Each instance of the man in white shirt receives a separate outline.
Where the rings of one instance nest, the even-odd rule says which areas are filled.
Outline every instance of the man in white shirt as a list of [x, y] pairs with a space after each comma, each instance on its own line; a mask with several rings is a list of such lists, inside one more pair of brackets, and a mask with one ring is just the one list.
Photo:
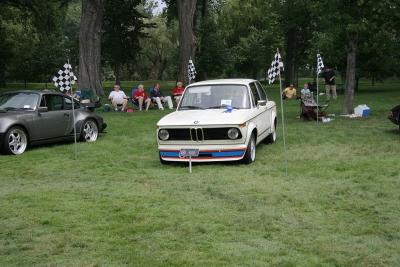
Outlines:
[[115, 111], [119, 110], [118, 109], [118, 105], [122, 105], [122, 111], [124, 112], [126, 109], [128, 102], [128, 98], [124, 92], [125, 91], [120, 90], [120, 86], [116, 84], [115, 86], [114, 84], [113, 90], [110, 94], [109, 96], [109, 100], [112, 102], [112, 106]]

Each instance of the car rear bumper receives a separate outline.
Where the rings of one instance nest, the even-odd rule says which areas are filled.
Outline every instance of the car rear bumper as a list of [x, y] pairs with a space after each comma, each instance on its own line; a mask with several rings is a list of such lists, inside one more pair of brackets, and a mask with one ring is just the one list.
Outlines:
[[199, 149], [199, 157], [193, 157], [192, 160], [194, 162], [202, 162], [225, 161], [230, 161], [241, 160], [244, 156], [246, 149], [246, 145], [238, 145], [216, 146], [203, 146], [199, 147], [193, 146], [172, 146], [160, 145], [159, 148], [160, 158], [165, 161], [171, 161], [188, 162], [190, 158], [180, 158], [179, 155], [181, 149], [186, 149], [195, 148]]
[[0, 151], [3, 147], [4, 139], [5, 134], [4, 133], [0, 133]]
[[100, 132], [102, 132], [106, 129], [107, 125], [106, 123], [102, 123], [101, 130]]
[[388, 115], [388, 119], [395, 124], [398, 125], [400, 124], [400, 115], [395, 114], [392, 112]]

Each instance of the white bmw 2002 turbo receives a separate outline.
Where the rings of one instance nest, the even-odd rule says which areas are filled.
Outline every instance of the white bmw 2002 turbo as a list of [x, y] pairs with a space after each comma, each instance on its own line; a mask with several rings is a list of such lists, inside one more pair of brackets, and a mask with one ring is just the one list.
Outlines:
[[161, 163], [169, 161], [189, 161], [189, 159], [181, 157], [181, 149], [198, 149], [199, 153], [197, 157], [192, 158], [192, 162], [227, 161], [241, 160], [248, 164], [253, 162], [256, 157], [256, 145], [265, 139], [268, 143], [273, 143], [276, 139], [276, 131], [277, 119], [275, 102], [269, 100], [262, 86], [257, 80], [247, 79], [225, 79], [198, 82], [187, 86], [181, 99], [176, 111], [165, 116], [157, 124], [157, 134], [159, 154]]

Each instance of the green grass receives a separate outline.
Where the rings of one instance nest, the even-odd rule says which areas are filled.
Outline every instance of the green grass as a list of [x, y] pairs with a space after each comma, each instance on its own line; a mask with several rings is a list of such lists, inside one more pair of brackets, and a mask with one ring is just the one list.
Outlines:
[[[371, 87], [368, 83], [363, 83], [354, 104], [368, 104], [371, 108], [371, 117], [366, 119], [348, 119], [337, 116], [331, 123], [304, 122], [296, 118], [299, 109], [297, 101], [285, 101], [286, 137], [289, 167], [285, 176], [281, 127], [275, 144], [258, 146], [256, 162], [250, 166], [233, 163], [195, 164], [191, 175], [185, 164], [160, 165], [158, 158], [154, 123], [169, 111], [153, 111], [128, 114], [99, 112], [109, 125], [108, 131], [94, 144], [78, 143], [78, 160], [73, 157], [74, 145], [70, 143], [36, 147], [19, 156], [0, 156], [0, 266], [255, 266], [400, 266], [400, 193], [400, 135], [397, 127], [386, 119], [387, 113], [400, 99], [400, 81], [391, 81]], [[342, 96], [329, 106], [329, 113], [340, 113], [342, 101]], [[271, 98], [278, 101], [278, 88], [265, 87]]]

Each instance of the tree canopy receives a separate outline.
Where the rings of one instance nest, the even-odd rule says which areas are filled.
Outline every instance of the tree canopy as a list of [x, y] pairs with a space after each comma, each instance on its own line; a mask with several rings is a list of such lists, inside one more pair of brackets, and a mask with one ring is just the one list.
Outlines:
[[[296, 83], [299, 75], [315, 76], [316, 53], [321, 53], [326, 65], [335, 68], [345, 81], [346, 97], [343, 112], [349, 113], [358, 78], [368, 78], [374, 83], [399, 74], [397, 66], [400, 62], [399, 35], [400, 8], [398, 1], [392, 0], [373, 1], [369, 0], [313, 0], [306, 2], [298, 0], [272, 1], [246, 0], [199, 0], [195, 1], [165, 0], [167, 7], [159, 15], [152, 12], [157, 3], [152, 0], [103, 0], [104, 4], [97, 8], [104, 13], [101, 29], [101, 75], [106, 78], [114, 77], [118, 83], [120, 79], [159, 79], [186, 80], [187, 62], [190, 57], [194, 60], [198, 74], [197, 79], [240, 77], [264, 78], [276, 48], [280, 49], [285, 65], [285, 83]], [[77, 67], [79, 47], [79, 31], [82, 27], [81, 0], [53, 0], [49, 1], [5, 0], [0, 3], [0, 64], [0, 83], [16, 80], [27, 81], [49, 81], [56, 68], [65, 61], [67, 50], [73, 64]]]

